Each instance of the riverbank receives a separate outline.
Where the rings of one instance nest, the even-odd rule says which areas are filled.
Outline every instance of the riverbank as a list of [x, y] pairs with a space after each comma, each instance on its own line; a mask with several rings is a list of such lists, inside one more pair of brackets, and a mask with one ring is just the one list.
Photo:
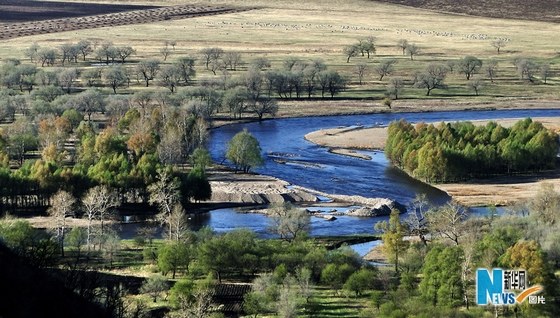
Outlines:
[[[508, 176], [477, 180], [471, 182], [447, 184], [433, 184], [433, 186], [447, 193], [457, 201], [467, 206], [512, 205], [517, 202], [524, 201], [534, 196], [541, 187], [542, 182], [552, 183], [560, 191], [560, 169], [537, 174], [518, 176]], [[373, 150], [379, 150], [384, 149], [387, 136], [387, 127], [341, 127], [337, 128], [319, 130], [305, 135], [305, 139], [321, 146], [328, 147], [331, 152], [338, 153], [344, 150], [344, 155], [353, 155], [354, 149]], [[554, 117], [539, 117], [532, 120], [542, 122], [545, 127], [560, 132], [560, 118]], [[496, 121], [507, 128], [511, 126], [520, 119], [501, 119]], [[489, 120], [471, 121], [477, 125], [485, 125]]]

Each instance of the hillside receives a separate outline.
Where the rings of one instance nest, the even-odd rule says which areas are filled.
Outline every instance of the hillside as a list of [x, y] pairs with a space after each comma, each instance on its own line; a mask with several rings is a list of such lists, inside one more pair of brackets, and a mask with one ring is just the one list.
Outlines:
[[532, 20], [537, 21], [560, 22], [560, 1], [540, 0], [531, 1], [529, 7], [527, 1], [519, 0], [464, 0], [460, 1], [446, 0], [379, 0], [376, 2], [382, 2], [405, 5], [418, 8], [478, 16], [500, 18], [517, 19]]

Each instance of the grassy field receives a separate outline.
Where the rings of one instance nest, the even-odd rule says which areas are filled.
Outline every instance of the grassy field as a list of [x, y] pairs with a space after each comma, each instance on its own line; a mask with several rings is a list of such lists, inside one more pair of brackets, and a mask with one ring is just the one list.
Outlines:
[[[99, 42], [110, 41], [118, 45], [130, 45], [137, 49], [135, 60], [157, 56], [164, 42], [170, 40], [178, 43], [169, 59], [182, 55], [197, 55], [200, 48], [219, 47], [227, 51], [241, 52], [245, 62], [258, 57], [268, 57], [276, 67], [287, 57], [306, 59], [322, 58], [330, 68], [337, 69], [351, 79], [350, 89], [339, 96], [344, 98], [381, 100], [390, 76], [379, 82], [374, 74], [367, 74], [364, 85], [358, 85], [354, 70], [357, 63], [368, 63], [370, 70], [384, 58], [397, 59], [393, 76], [411, 77], [414, 72], [422, 70], [429, 62], [443, 62], [473, 55], [483, 60], [494, 59], [499, 61], [497, 80], [493, 84], [488, 81], [478, 97], [466, 87], [467, 82], [463, 74], [452, 74], [446, 79], [448, 90], [434, 90], [430, 99], [470, 100], [482, 103], [498, 99], [521, 98], [544, 99], [559, 99], [560, 93], [557, 68], [560, 62], [557, 43], [553, 40], [560, 31], [560, 25], [554, 23], [478, 17], [441, 13], [397, 5], [362, 0], [340, 1], [334, 0], [301, 2], [291, 1], [272, 2], [258, 0], [246, 1], [206, 1], [205, 4], [226, 5], [258, 8], [246, 12], [163, 22], [74, 31], [25, 37], [4, 41], [0, 51], [0, 58], [23, 57], [23, 50], [34, 42], [42, 46], [56, 47], [64, 43], [87, 39]], [[536, 61], [550, 63], [553, 73], [547, 84], [532, 84], [519, 80], [513, 62], [515, 57], [534, 57]], [[377, 52], [370, 60], [364, 57], [352, 58], [348, 64], [342, 50], [344, 46], [349, 45], [366, 36], [375, 36]], [[420, 46], [421, 53], [412, 61], [401, 53], [396, 44], [400, 38]], [[400, 96], [405, 99], [426, 99], [424, 89], [405, 88]], [[499, 55], [490, 43], [497, 38], [506, 39], [506, 45]], [[199, 66], [197, 79], [206, 79], [216, 77]], [[154, 6], [186, 3], [183, 1], [151, 1]], [[143, 4], [139, 2], [119, 1], [128, 4]], [[243, 72], [243, 67], [236, 72]]]

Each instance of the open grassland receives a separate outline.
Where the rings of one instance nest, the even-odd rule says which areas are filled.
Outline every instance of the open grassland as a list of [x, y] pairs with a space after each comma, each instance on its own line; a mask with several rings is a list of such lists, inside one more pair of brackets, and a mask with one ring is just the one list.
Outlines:
[[[110, 41], [117, 45], [132, 45], [136, 50], [135, 60], [158, 56], [164, 41], [176, 41], [177, 45], [170, 58], [187, 55], [196, 56], [202, 48], [218, 47], [228, 51], [240, 52], [244, 61], [248, 62], [258, 57], [267, 57], [274, 67], [280, 67], [283, 60], [290, 57], [305, 59], [323, 59], [329, 67], [339, 71], [350, 80], [348, 90], [339, 97], [363, 100], [380, 100], [385, 92], [390, 78], [397, 76], [405, 78], [405, 86], [398, 99], [438, 99], [459, 102], [469, 101], [483, 107], [487, 103], [501, 100], [506, 107], [509, 100], [523, 98], [556, 100], [560, 97], [558, 44], [554, 41], [560, 31], [560, 25], [554, 23], [500, 19], [445, 14], [402, 6], [361, 0], [341, 1], [313, 1], [302, 3], [291, 1], [272, 2], [262, 1], [231, 1], [205, 1], [213, 6], [226, 5], [239, 9], [256, 8], [252, 10], [215, 16], [202, 16], [191, 19], [167, 20], [150, 23], [115, 26], [22, 37], [3, 41], [0, 51], [0, 59], [15, 57], [23, 59], [23, 50], [33, 42], [46, 47], [57, 47], [64, 43], [87, 39], [97, 42]], [[414, 73], [422, 70], [430, 63], [457, 60], [467, 55], [473, 55], [485, 61], [493, 59], [499, 62], [495, 82], [488, 81], [482, 70], [476, 77], [485, 81], [478, 97], [468, 86], [464, 75], [454, 72], [446, 77], [447, 90], [433, 90], [432, 96], [425, 96], [425, 90], [411, 87], [411, 78]], [[531, 57], [538, 63], [550, 63], [551, 74], [546, 84], [537, 84], [519, 79], [513, 60], [519, 57]], [[360, 56], [352, 58], [348, 64], [341, 49], [367, 36], [375, 36], [377, 53], [370, 59]], [[373, 70], [381, 61], [389, 58], [397, 60], [393, 74], [380, 81]], [[421, 53], [412, 60], [407, 56], [403, 56], [396, 44], [399, 39], [406, 39], [420, 47]], [[367, 63], [369, 70], [362, 85], [358, 85], [355, 69], [358, 63]], [[199, 66], [197, 80], [219, 77]], [[504, 39], [506, 44], [499, 55], [491, 45], [494, 39]], [[149, 2], [153, 5], [176, 5], [184, 3], [180, 1]], [[247, 68], [241, 67], [228, 75], [235, 76]], [[359, 108], [368, 111], [372, 104], [364, 103]], [[129, 4], [142, 4], [142, 2], [117, 2]]]

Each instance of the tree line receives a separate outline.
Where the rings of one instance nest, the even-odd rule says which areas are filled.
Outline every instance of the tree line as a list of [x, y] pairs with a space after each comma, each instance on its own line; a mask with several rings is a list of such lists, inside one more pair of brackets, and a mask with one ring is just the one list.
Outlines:
[[442, 123], [438, 125], [421, 123], [414, 125], [403, 120], [390, 123], [388, 130], [388, 137], [385, 153], [392, 163], [415, 177], [431, 182], [445, 182], [463, 180], [469, 178], [503, 174], [509, 174], [538, 171], [554, 168], [558, 151], [558, 135], [554, 132], [545, 128], [542, 124], [528, 118], [518, 122], [510, 128], [503, 127], [494, 122], [490, 122], [484, 126], [477, 126], [470, 122]]

